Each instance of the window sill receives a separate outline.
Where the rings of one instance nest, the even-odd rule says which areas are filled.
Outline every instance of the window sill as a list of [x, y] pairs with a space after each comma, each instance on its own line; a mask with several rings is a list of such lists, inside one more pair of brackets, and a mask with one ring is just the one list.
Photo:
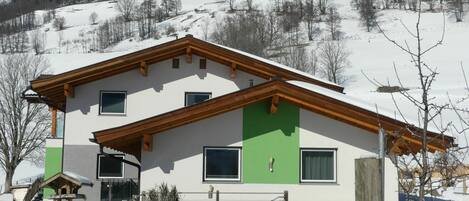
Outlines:
[[128, 115], [124, 113], [121, 114], [117, 113], [101, 113], [97, 115], [100, 116], [114, 116], [121, 117], [125, 117]]

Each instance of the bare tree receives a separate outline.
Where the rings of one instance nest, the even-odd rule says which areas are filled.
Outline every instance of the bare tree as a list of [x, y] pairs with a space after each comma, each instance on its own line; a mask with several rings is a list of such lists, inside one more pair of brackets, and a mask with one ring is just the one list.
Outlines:
[[360, 18], [362, 22], [362, 24], [366, 27], [368, 32], [369, 32], [374, 28], [376, 27], [376, 22], [378, 17], [377, 14], [376, 9], [375, 9], [373, 4], [373, 0], [360, 0], [359, 6], [359, 10]]
[[23, 92], [29, 85], [29, 81], [34, 79], [46, 71], [47, 63], [41, 56], [36, 56], [28, 54], [14, 54], [5, 56], [0, 61], [0, 143], [0, 167], [5, 171], [6, 175], [4, 186], [7, 193], [11, 190], [12, 183], [12, 179], [16, 169], [20, 163], [26, 160], [34, 162], [43, 158], [40, 156], [41, 148], [49, 132], [50, 120], [45, 105], [41, 104], [29, 104], [26, 100], [21, 98]]
[[204, 40], [208, 40], [209, 39], [210, 29], [210, 18], [204, 18], [202, 21], [202, 31], [204, 39]]
[[229, 4], [230, 10], [231, 12], [235, 10], [234, 5], [236, 1], [237, 0], [227, 0]]
[[450, 0], [449, 2], [450, 8], [454, 13], [455, 14], [456, 22], [462, 22], [464, 15], [464, 9], [463, 0]]
[[326, 23], [329, 34], [330, 33], [332, 41], [333, 40], [338, 40], [340, 36], [341, 18], [337, 10], [334, 6], [330, 6], [328, 9], [327, 15], [326, 18]]
[[35, 54], [40, 54], [44, 51], [45, 41], [45, 37], [43, 33], [42, 33], [40, 29], [36, 29], [30, 33], [31, 43], [32, 49], [34, 50]]
[[116, 8], [120, 13], [122, 17], [123, 17], [125, 21], [131, 21], [134, 14], [134, 12], [136, 8], [136, 1], [134, 0], [117, 0]]
[[66, 22], [64, 17], [58, 16], [57, 16], [54, 21], [53, 23], [53, 27], [58, 30], [59, 30], [59, 31], [64, 29], [65, 28], [65, 24]]
[[92, 12], [89, 17], [89, 20], [91, 25], [95, 25], [97, 23], [98, 15], [96, 12]]
[[348, 57], [350, 53], [346, 50], [345, 45], [343, 41], [325, 41], [319, 49], [318, 61], [320, 65], [319, 73], [328, 80], [337, 84], [341, 85], [345, 83], [350, 80], [350, 76], [345, 75], [345, 70], [350, 67], [350, 63]]
[[306, 1], [305, 12], [305, 19], [307, 23], [308, 38], [310, 41], [313, 40], [314, 36], [316, 31], [315, 32], [316, 26], [315, 28], [315, 23], [319, 14], [319, 13], [318, 9], [314, 6], [314, 0], [308, 0]]
[[246, 3], [248, 11], [251, 11], [253, 8], [253, 0], [246, 0]]
[[[418, 87], [412, 90], [399, 90], [397, 93], [413, 106], [417, 112], [418, 120], [416, 125], [407, 119], [403, 114], [395, 96], [391, 92], [391, 96], [400, 117], [409, 125], [396, 132], [399, 136], [393, 136], [395, 143], [402, 135], [409, 135], [418, 137], [419, 143], [417, 147], [407, 142], [403, 143], [399, 146], [409, 150], [406, 156], [399, 157], [390, 152], [392, 160], [400, 172], [409, 172], [406, 178], [399, 178], [399, 186], [409, 192], [412, 187], [418, 188], [418, 195], [419, 201], [424, 201], [427, 194], [433, 195], [435, 190], [444, 185], [437, 186], [433, 185], [440, 183], [446, 185], [450, 184], [458, 178], [454, 173], [454, 168], [463, 164], [463, 161], [468, 161], [464, 157], [460, 157], [462, 152], [467, 152], [467, 147], [452, 147], [451, 139], [442, 135], [433, 136], [433, 133], [447, 134], [453, 124], [452, 122], [444, 122], [442, 115], [444, 111], [457, 110], [453, 108], [447, 103], [439, 104], [432, 92], [433, 85], [435, 86], [438, 74], [437, 68], [424, 61], [424, 56], [435, 48], [442, 44], [445, 34], [445, 28], [443, 23], [441, 39], [425, 47], [422, 43], [423, 36], [421, 30], [421, 21], [422, 3], [420, 0], [416, 6], [417, 20], [415, 24], [415, 29], [410, 29], [403, 24], [404, 28], [412, 37], [412, 41], [407, 40], [401, 43], [391, 38], [378, 26], [381, 32], [386, 39], [397, 47], [411, 59], [412, 67], [415, 71], [415, 77], [418, 82]], [[437, 144], [449, 148], [445, 152], [434, 154], [431, 153], [430, 143]], [[405, 88], [405, 84], [401, 80], [396, 65], [394, 65], [395, 76], [400, 88]], [[436, 172], [441, 172], [442, 178], [436, 181], [433, 175]], [[385, 86], [390, 84], [373, 81], [378, 86]], [[468, 124], [462, 131], [469, 129]], [[398, 153], [400, 148], [395, 146]], [[464, 132], [458, 132], [455, 134], [461, 134]], [[459, 119], [463, 122], [463, 117]]]

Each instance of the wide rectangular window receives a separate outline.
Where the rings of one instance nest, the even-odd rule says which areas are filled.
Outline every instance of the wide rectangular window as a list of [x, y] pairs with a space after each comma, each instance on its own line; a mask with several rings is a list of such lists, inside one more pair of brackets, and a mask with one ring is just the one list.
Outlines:
[[221, 148], [204, 148], [204, 180], [207, 181], [213, 180], [220, 181], [240, 181], [240, 169], [241, 153], [240, 148], [225, 147]]
[[336, 149], [301, 149], [301, 182], [336, 182]]
[[125, 114], [126, 106], [126, 92], [118, 91], [102, 91], [100, 94], [100, 114]]
[[[98, 155], [98, 178], [123, 178], [124, 172], [124, 163], [111, 157], [103, 155]], [[114, 155], [114, 157], [124, 159], [124, 155]]]
[[186, 92], [185, 95], [185, 106], [188, 106], [196, 104], [207, 100], [211, 98], [212, 94], [213, 93], [205, 92]]

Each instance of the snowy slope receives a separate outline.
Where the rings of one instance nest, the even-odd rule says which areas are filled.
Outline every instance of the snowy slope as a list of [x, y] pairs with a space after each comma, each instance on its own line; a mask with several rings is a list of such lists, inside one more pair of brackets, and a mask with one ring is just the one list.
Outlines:
[[[410, 92], [418, 95], [415, 89], [418, 85], [415, 71], [412, 67], [408, 56], [384, 38], [382, 34], [375, 32], [368, 33], [360, 24], [358, 13], [350, 5], [350, 0], [333, 0], [343, 18], [341, 25], [344, 33], [347, 48], [351, 53], [349, 58], [352, 66], [347, 72], [354, 80], [347, 84], [345, 90], [348, 95], [377, 105], [388, 110], [396, 111], [390, 95], [373, 92], [377, 89], [363, 76], [362, 71], [369, 77], [385, 83], [398, 84], [394, 74], [393, 63], [395, 63], [400, 77], [405, 86], [411, 89]], [[117, 15], [114, 2], [110, 1], [69, 6], [57, 9], [57, 14], [66, 18], [66, 29], [60, 32], [53, 30], [51, 23], [43, 25], [40, 29], [47, 30], [46, 57], [49, 59], [53, 73], [60, 73], [165, 42], [175, 38], [164, 36], [159, 40], [149, 39], [143, 41], [136, 39], [122, 41], [118, 44], [107, 49], [102, 53], [89, 53], [77, 47], [60, 47], [57, 42], [62, 34], [62, 41], [78, 39], [80, 33], [86, 33], [94, 29], [98, 25], [89, 25], [88, 16], [93, 12], [98, 13], [98, 21], [102, 22]], [[463, 78], [461, 71], [460, 62], [469, 70], [469, 16], [465, 16], [464, 22], [456, 23], [453, 14], [429, 13], [422, 13], [422, 29], [424, 37], [423, 43], [427, 46], [440, 39], [443, 27], [445, 25], [444, 43], [425, 57], [426, 62], [432, 66], [437, 67], [440, 74], [433, 88], [433, 94], [438, 102], [447, 102], [448, 97], [457, 98], [464, 94]], [[183, 14], [165, 21], [161, 25], [173, 25], [180, 36], [190, 33], [199, 38], [204, 39], [203, 26], [208, 25], [209, 30], [214, 30], [215, 20], [227, 15], [228, 5], [221, 0], [182, 0]], [[401, 43], [405, 41], [412, 43], [412, 38], [402, 25], [401, 21], [412, 30], [417, 16], [414, 12], [399, 10], [380, 11], [380, 23], [382, 27], [390, 37]], [[408, 117], [416, 119], [416, 113], [412, 106], [401, 97], [396, 97], [400, 108]], [[265, 0], [253, 0], [259, 9], [268, 9], [273, 1]], [[316, 48], [321, 41], [321, 36], [318, 40], [311, 42], [309, 48]], [[244, 1], [238, 0], [236, 5], [239, 9], [244, 6]], [[445, 116], [445, 121], [455, 120], [454, 116]], [[19, 172], [20, 176], [29, 177], [29, 173]], [[463, 139], [459, 139], [459, 144], [467, 144]], [[206, 11], [196, 13], [195, 8]], [[39, 15], [45, 11], [37, 11]]]

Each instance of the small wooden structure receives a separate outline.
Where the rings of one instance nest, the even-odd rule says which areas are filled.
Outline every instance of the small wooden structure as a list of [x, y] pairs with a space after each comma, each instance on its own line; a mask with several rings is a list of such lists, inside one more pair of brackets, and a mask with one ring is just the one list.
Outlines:
[[69, 201], [73, 200], [78, 199], [86, 200], [86, 195], [78, 194], [78, 190], [83, 186], [91, 186], [94, 184], [90, 180], [82, 176], [69, 172], [61, 172], [51, 177], [45, 181], [41, 184], [41, 188], [47, 187], [51, 188], [55, 191], [55, 195], [51, 196], [50, 199], [57, 201]]

